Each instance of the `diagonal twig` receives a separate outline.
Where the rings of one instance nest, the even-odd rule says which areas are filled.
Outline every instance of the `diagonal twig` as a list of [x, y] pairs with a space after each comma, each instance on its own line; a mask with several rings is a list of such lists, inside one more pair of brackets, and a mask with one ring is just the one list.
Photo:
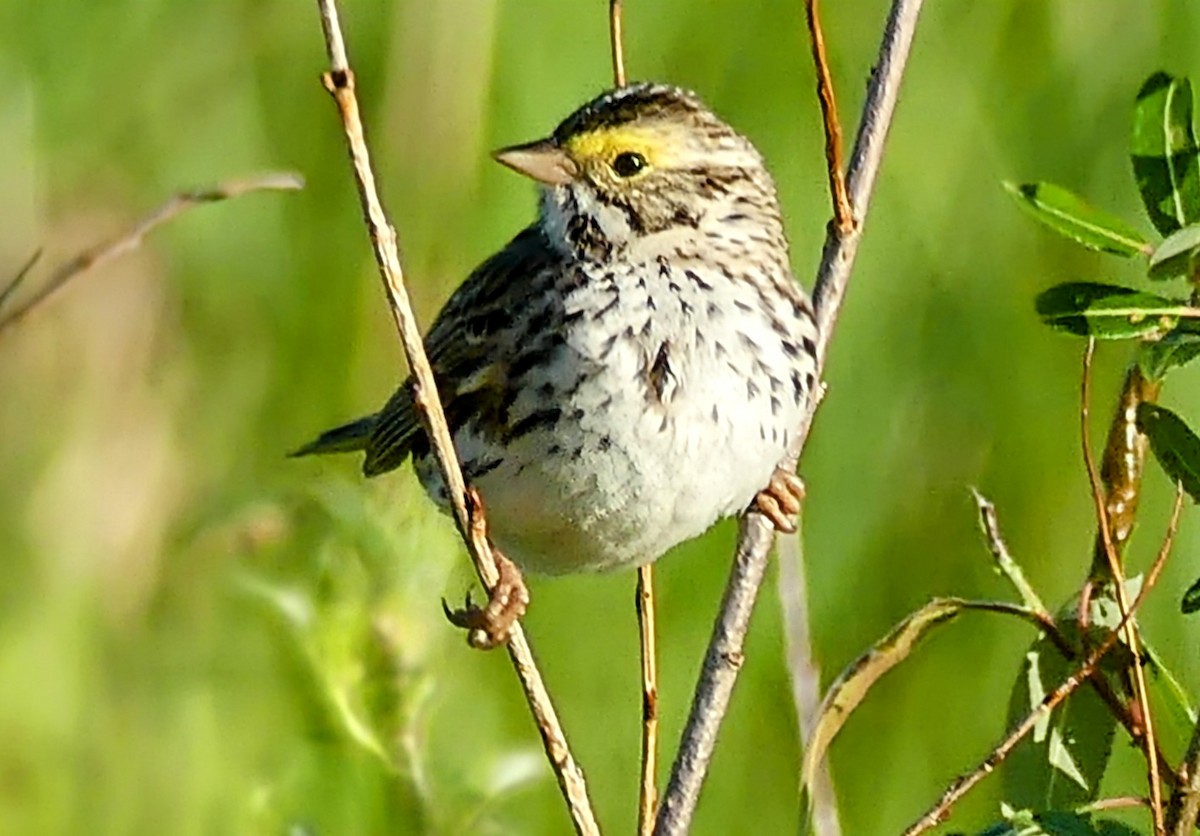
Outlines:
[[1166, 823], [1170, 830], [1172, 836], [1192, 836], [1200, 814], [1200, 721], [1195, 726], [1178, 775], [1179, 783], [1170, 801]]
[[1171, 550], [1177, 530], [1183, 502], [1183, 489], [1178, 484], [1173, 510], [1162, 545], [1139, 593], [1117, 625], [1089, 655], [1080, 667], [1036, 706], [974, 770], [956, 780], [948, 787], [935, 805], [904, 831], [903, 836], [919, 836], [944, 821], [957, 801], [1001, 764], [1024, 737], [1031, 732], [1041, 719], [1051, 712], [1093, 675], [1104, 658], [1117, 644], [1124, 628], [1128, 626], [1149, 592], [1157, 583]]
[[[497, 582], [498, 572], [486, 535], [486, 523], [477, 495], [466, 487], [424, 347], [403, 280], [395, 231], [384, 211], [378, 195], [356, 97], [354, 74], [349, 64], [334, 0], [317, 0], [331, 69], [323, 75], [323, 83], [337, 104], [346, 137], [362, 209], [390, 307], [414, 379], [413, 394], [417, 413], [433, 448], [450, 497], [454, 517], [480, 579], [489, 590]], [[581, 769], [575, 762], [520, 623], [514, 624], [506, 647], [540, 733], [544, 747], [567, 805], [576, 833], [599, 834]]]
[[[129, 230], [115, 237], [91, 247], [54, 269], [42, 284], [29, 298], [7, 313], [0, 312], [0, 334], [15, 325], [74, 278], [89, 270], [138, 248], [149, 233], [191, 208], [201, 205], [230, 199], [252, 192], [266, 190], [295, 190], [303, 187], [303, 178], [293, 173], [270, 173], [222, 183], [212, 187], [182, 192], [175, 195]], [[37, 260], [36, 254], [0, 294], [0, 306], [11, 296]]]
[[[994, 504], [972, 487], [972, 492], [980, 514], [980, 523], [998, 568], [1016, 588], [1026, 608], [1039, 616], [1041, 629], [1066, 661], [1080, 658], [1081, 652], [1067, 636], [1025, 577], [1019, 565], [1011, 555], [999, 531], [999, 524]], [[1132, 710], [1129, 703], [1119, 695], [1106, 677], [1091, 677], [1088, 682], [1112, 713], [1123, 725], [1135, 743], [1140, 742], [1144, 734], [1139, 713]], [[1160, 749], [1157, 756], [1161, 764], [1168, 762]], [[1168, 772], [1163, 776], [1171, 782], [1175, 777]]]
[[19, 288], [27, 277], [32, 269], [41, 258], [43, 251], [39, 247], [18, 271], [17, 273], [10, 281], [0, 292], [0, 311], [2, 311], [4, 306], [7, 302]]
[[845, 179], [841, 129], [833, 84], [820, 20], [818, 0], [806, 0], [805, 4], [810, 43], [817, 75], [817, 92], [824, 123], [826, 163], [833, 209], [835, 228], [843, 235], [849, 233], [855, 222]]
[[[734, 562], [706, 654], [683, 736], [659, 813], [655, 832], [664, 836], [687, 831], [743, 658], [744, 641], [750, 617], [763, 577], [774, 534], [771, 523], [752, 510], [742, 518]], [[868, 92], [846, 181], [855, 221], [846, 233], [830, 225], [813, 294], [819, 333], [817, 344], [817, 370], [821, 372], [859, 245], [865, 220], [923, 0], [893, 0]], [[793, 470], [805, 445], [821, 393], [815, 391], [782, 466]]]

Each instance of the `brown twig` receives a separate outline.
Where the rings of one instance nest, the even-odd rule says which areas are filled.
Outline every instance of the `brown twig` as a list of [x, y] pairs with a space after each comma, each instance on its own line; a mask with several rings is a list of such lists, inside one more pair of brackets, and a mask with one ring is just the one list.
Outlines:
[[[394, 229], [384, 211], [378, 195], [355, 92], [355, 77], [348, 60], [334, 0], [317, 0], [331, 69], [323, 75], [323, 83], [338, 105], [364, 216], [391, 310], [414, 379], [413, 394], [418, 415], [433, 448], [450, 497], [454, 517], [480, 579], [489, 590], [496, 582], [499, 574], [487, 539], [485, 518], [477, 496], [466, 487], [425, 350], [403, 280]], [[514, 624], [506, 647], [542, 738], [542, 742], [567, 805], [576, 832], [580, 834], [600, 833], [590, 804], [582, 772], [574, 760], [520, 624]]]
[[1179, 782], [1171, 798], [1167, 816], [1167, 824], [1173, 836], [1192, 836], [1200, 813], [1200, 722], [1197, 722], [1178, 774]]
[[[716, 741], [742, 663], [746, 632], [774, 538], [774, 528], [762, 515], [751, 510], [742, 517], [733, 564], [712, 633], [670, 779], [659, 810], [655, 832], [661, 836], [684, 833], [689, 828]], [[828, 231], [813, 293], [819, 333], [817, 344], [817, 370], [820, 377], [861, 238], [864, 224], [923, 0], [893, 0], [868, 91], [846, 179], [855, 221], [845, 233], [832, 224]], [[824, 388], [819, 386], [813, 394], [781, 467], [793, 473], [806, 441]]]
[[658, 801], [656, 780], [657, 770], [657, 749], [659, 716], [655, 632], [655, 621], [653, 573], [648, 565], [639, 571], [636, 593], [636, 605], [639, 625], [642, 680], [642, 710], [641, 769], [638, 814], [638, 833], [642, 836], [648, 836], [653, 830]]
[[[637, 618], [639, 628], [642, 694], [640, 775], [638, 813], [638, 833], [647, 836], [652, 832], [657, 809], [658, 795], [656, 782], [659, 715], [657, 677], [654, 585], [652, 564], [639, 566], [635, 598]], [[609, 33], [614, 85], [619, 88], [626, 86], [623, 40], [623, 0], [609, 0]]]
[[0, 292], [0, 311], [2, 311], [5, 304], [20, 287], [42, 255], [42, 251], [39, 247], [20, 269], [9, 283]]
[[1048, 694], [992, 751], [972, 772], [959, 778], [946, 789], [937, 803], [919, 819], [905, 830], [903, 836], [916, 836], [936, 826], [947, 818], [954, 804], [1002, 763], [1017, 745], [1038, 723], [1045, 716], [1052, 711], [1094, 674], [1101, 661], [1117, 644], [1121, 634], [1158, 580], [1171, 550], [1177, 530], [1183, 502], [1182, 487], [1177, 487], [1172, 513], [1162, 545], [1139, 593], [1120, 622], [1088, 656], [1082, 665], [1053, 691]]
[[1117, 603], [1122, 617], [1124, 640], [1132, 655], [1129, 674], [1135, 686], [1136, 698], [1141, 710], [1144, 733], [1142, 742], [1148, 766], [1148, 774], [1151, 805], [1156, 836], [1166, 836], [1160, 772], [1153, 722], [1144, 672], [1141, 664], [1136, 625], [1130, 618], [1130, 610], [1123, 571], [1114, 541], [1104, 487], [1091, 449], [1090, 438], [1090, 390], [1092, 361], [1095, 347], [1095, 339], [1090, 337], [1085, 348], [1080, 395], [1081, 399], [1080, 414], [1083, 455], [1086, 466], [1099, 528]]
[[1083, 815], [1111, 810], [1124, 809], [1139, 807], [1149, 807], [1149, 799], [1135, 796], [1124, 796], [1098, 799], [1079, 808], [1075, 812]]
[[[227, 182], [212, 187], [182, 192], [175, 195], [125, 233], [89, 248], [53, 270], [49, 276], [31, 296], [11, 311], [0, 316], [0, 334], [16, 324], [74, 278], [89, 270], [138, 248], [149, 233], [191, 208], [199, 205], [227, 200], [251, 192], [266, 190], [295, 190], [303, 187], [303, 178], [293, 173], [270, 173]], [[0, 295], [0, 305], [8, 299], [28, 273], [37, 259], [36, 254]]]
[[623, 88], [626, 84], [626, 77], [624, 61], [623, 40], [623, 31], [622, 27], [623, 15], [622, 0], [610, 0], [609, 7], [609, 26], [613, 75], [615, 86]]
[[855, 222], [845, 180], [845, 169], [842, 148], [843, 142], [835, 95], [819, 13], [818, 0], [806, 0], [806, 17], [812, 54], [817, 75], [817, 93], [822, 113], [825, 136], [825, 153], [835, 226], [839, 233], [844, 235], [850, 232]]
[[[1000, 570], [1016, 588], [1028, 610], [1037, 615], [1041, 629], [1066, 661], [1081, 657], [1080, 651], [1065, 634], [1053, 616], [1025, 578], [1020, 567], [1012, 557], [1000, 534], [997, 515], [994, 505], [976, 490], [972, 489], [980, 515], [980, 521], [992, 553]], [[1128, 702], [1118, 694], [1108, 679], [1103, 677], [1092, 677], [1088, 681], [1115, 717], [1119, 720], [1136, 743], [1141, 743], [1144, 733], [1140, 718], [1135, 713]], [[1160, 748], [1158, 755], [1160, 763], [1167, 763], [1165, 756]], [[1175, 777], [1168, 772], [1163, 776], [1172, 782]]]

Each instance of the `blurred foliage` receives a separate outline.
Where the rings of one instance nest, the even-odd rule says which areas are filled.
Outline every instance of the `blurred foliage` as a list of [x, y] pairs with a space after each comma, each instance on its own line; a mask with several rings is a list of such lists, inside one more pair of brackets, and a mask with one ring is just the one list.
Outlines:
[[[317, 80], [325, 61], [314, 6], [274, 0], [49, 2], [0, 5], [0, 264], [11, 274], [40, 245], [51, 264], [127, 225], [176, 189], [265, 169], [296, 168], [309, 180], [302, 194], [249, 196], [184, 216], [129, 258], [84, 277], [0, 344], [0, 833], [274, 833], [563, 832], [566, 822], [552, 779], [530, 756], [537, 738], [503, 657], [472, 652], [442, 620], [439, 597], [459, 597], [470, 579], [451, 527], [421, 496], [409, 471], [364, 486], [352, 461], [289, 462], [282, 454], [320, 428], [379, 404], [404, 373], [362, 229], [334, 112]], [[837, 671], [895, 622], [936, 594], [988, 597], [1003, 588], [978, 537], [970, 484], [994, 499], [1011, 549], [1048, 600], [1067, 598], [1091, 559], [1092, 511], [1076, 438], [1079, 343], [1043, 328], [1030, 302], [1061, 280], [1139, 283], [1145, 273], [1043, 233], [1014, 212], [1000, 182], [1048, 178], [1122, 218], [1141, 217], [1126, 125], [1141, 81], [1156, 68], [1194, 76], [1200, 47], [1200, 7], [1185, 1], [996, 0], [986, 4], [930, 4], [924, 15], [857, 270], [828, 368], [829, 389], [805, 463], [807, 557], [816, 648], [828, 672]], [[475, 1], [345, 3], [341, 9], [381, 175], [424, 321], [468, 271], [530, 218], [532, 189], [487, 159], [489, 148], [537, 136], [608, 81], [605, 3]], [[812, 274], [828, 213], [820, 130], [800, 0], [743, 3], [627, 2], [629, 74], [691, 85], [762, 148], [781, 184], [799, 277]], [[832, 754], [846, 834], [894, 833], [998, 739], [1026, 630], [984, 619], [972, 630], [949, 630], [882, 683], [842, 732]], [[638, 684], [632, 574], [534, 581], [529, 630], [606, 828], [627, 832], [636, 817]], [[759, 832], [792, 833], [799, 822], [798, 748], [777, 603], [765, 594], [755, 617], [743, 673], [698, 814], [696, 834], [738, 832], [751, 799]], [[734, 528], [726, 524], [659, 563], [663, 739], [676, 740], [727, 568]], [[1186, 517], [1176, 556], [1142, 618], [1162, 657], [1196, 694], [1198, 622], [1177, 617], [1178, 596], [1195, 577], [1196, 531]], [[857, 111], [886, 8], [885, 0], [857, 0], [826, 6], [827, 37], [846, 121]], [[1170, 505], [1168, 481], [1153, 473], [1129, 561], [1138, 568], [1153, 554]], [[1095, 374], [1097, 411], [1112, 398], [1131, 349], [1102, 345]], [[986, 784], [957, 809], [957, 828], [994, 822], [1001, 787]], [[1178, 370], [1167, 404], [1186, 416], [1200, 414], [1196, 369]], [[1108, 781], [1132, 787], [1142, 767], [1119, 736]]]

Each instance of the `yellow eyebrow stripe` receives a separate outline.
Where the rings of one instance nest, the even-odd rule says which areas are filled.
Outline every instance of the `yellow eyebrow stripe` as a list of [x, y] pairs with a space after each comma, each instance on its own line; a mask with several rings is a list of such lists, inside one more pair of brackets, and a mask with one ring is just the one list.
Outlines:
[[619, 126], [614, 128], [607, 128], [574, 136], [566, 141], [565, 146], [568, 152], [578, 161], [598, 160], [610, 162], [619, 154], [625, 152], [635, 152], [641, 154], [651, 166], [661, 166], [669, 155], [667, 139], [658, 131]]

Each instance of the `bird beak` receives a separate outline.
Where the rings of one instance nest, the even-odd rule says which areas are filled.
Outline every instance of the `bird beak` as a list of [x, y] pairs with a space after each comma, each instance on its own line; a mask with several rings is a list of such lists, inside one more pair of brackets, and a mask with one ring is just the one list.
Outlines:
[[568, 184], [578, 176], [579, 171], [578, 167], [565, 151], [552, 139], [544, 139], [524, 144], [507, 147], [494, 152], [493, 156], [497, 161], [514, 170], [546, 185], [559, 186]]

